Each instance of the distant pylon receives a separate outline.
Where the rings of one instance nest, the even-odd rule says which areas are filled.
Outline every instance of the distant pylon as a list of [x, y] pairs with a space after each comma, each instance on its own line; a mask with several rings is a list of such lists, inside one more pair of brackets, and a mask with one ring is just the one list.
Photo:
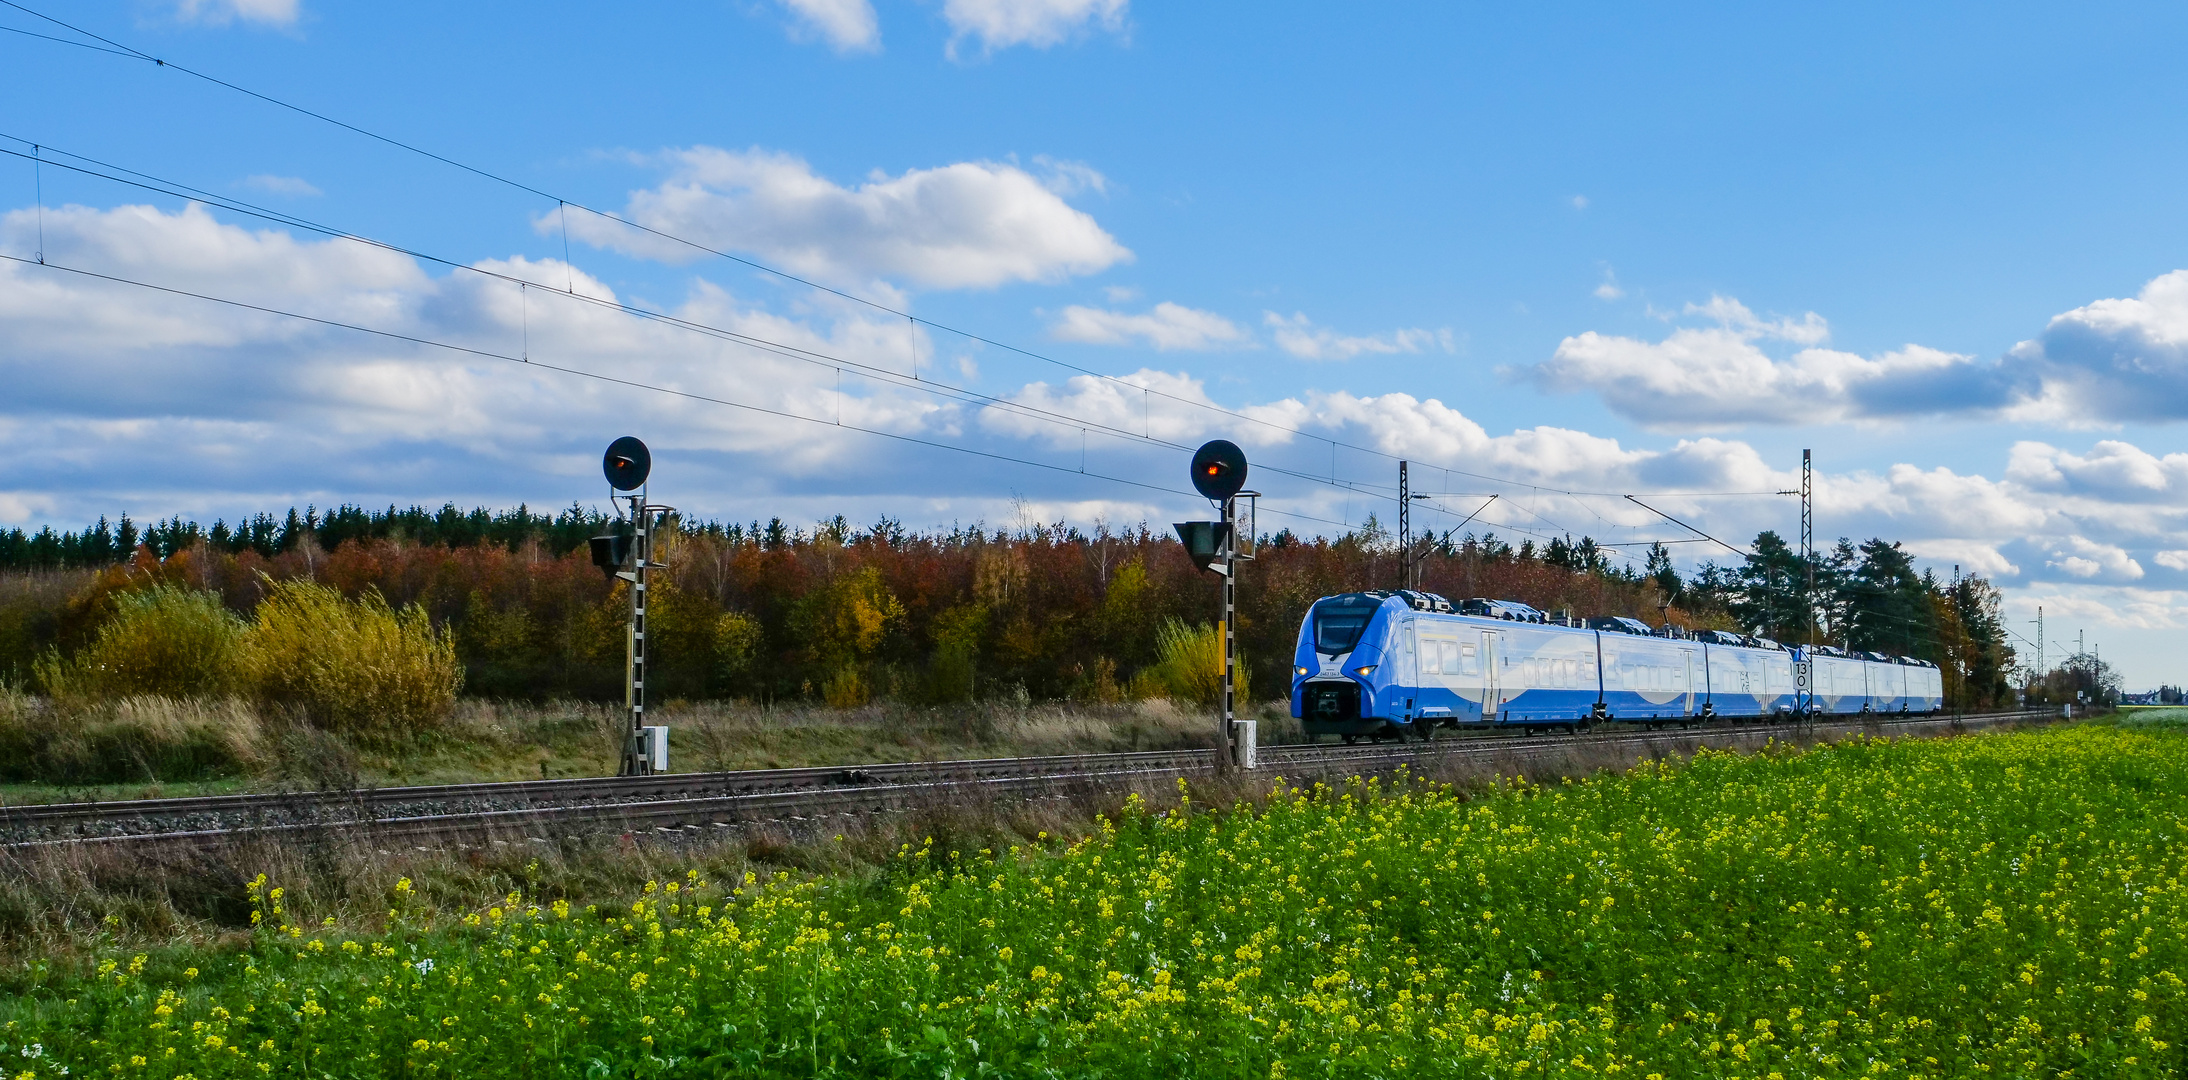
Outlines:
[[1816, 620], [1814, 600], [1816, 559], [1813, 534], [1812, 479], [1812, 450], [1804, 449], [1802, 458], [1801, 495], [1801, 543], [1805, 574], [1803, 602], [1808, 624], [1807, 643], [1813, 645], [1813, 631]]
[[1410, 521], [1410, 509], [1411, 497], [1408, 473], [1408, 462], [1402, 459], [1399, 463], [1398, 488], [1398, 527], [1400, 546], [1401, 587], [1409, 590], [1415, 588], [1414, 562]]

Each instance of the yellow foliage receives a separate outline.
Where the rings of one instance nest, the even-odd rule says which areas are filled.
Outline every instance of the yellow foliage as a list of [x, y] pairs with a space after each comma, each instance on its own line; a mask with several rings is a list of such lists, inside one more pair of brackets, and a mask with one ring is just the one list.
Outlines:
[[810, 594], [800, 602], [791, 620], [793, 632], [811, 657], [835, 667], [868, 658], [879, 645], [888, 629], [904, 615], [904, 608], [887, 587], [876, 568], [868, 566], [841, 576]]
[[100, 625], [93, 641], [66, 661], [51, 655], [36, 665], [35, 674], [47, 693], [60, 699], [102, 699], [141, 695], [196, 698], [224, 696], [237, 688], [239, 661], [245, 627], [243, 621], [225, 608], [215, 593], [167, 585], [117, 594], [114, 614]]
[[318, 723], [338, 731], [400, 733], [439, 725], [451, 710], [463, 676], [452, 635], [435, 628], [425, 610], [413, 604], [394, 611], [376, 590], [368, 590], [355, 601], [345, 600], [335, 588], [308, 581], [294, 580], [273, 585], [246, 640], [251, 681], [264, 701], [299, 706]]
[[[1177, 702], [1213, 708], [1220, 703], [1223, 666], [1221, 630], [1207, 624], [1191, 626], [1172, 618], [1158, 632], [1158, 662], [1145, 675], [1150, 676], [1150, 685], [1135, 677], [1134, 690], [1159, 688], [1161, 694]], [[1236, 693], [1239, 700], [1247, 700], [1246, 663], [1239, 657], [1236, 676]]]

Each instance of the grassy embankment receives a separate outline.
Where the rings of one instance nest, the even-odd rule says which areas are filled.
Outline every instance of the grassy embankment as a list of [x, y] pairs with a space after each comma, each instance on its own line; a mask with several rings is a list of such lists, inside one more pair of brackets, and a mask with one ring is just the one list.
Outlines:
[[8, 1057], [35, 1075], [416, 1075], [930, 1075], [975, 1073], [1221, 1076], [2173, 1076], [2188, 1068], [2187, 740], [2177, 713], [2100, 725], [1924, 742], [1856, 742], [1802, 753], [1718, 754], [1575, 783], [1462, 794], [1425, 785], [1300, 792], [1221, 812], [1128, 810], [1073, 844], [1037, 838], [981, 852], [914, 846], [877, 872], [761, 878], [704, 866], [597, 902], [565, 902], [543, 890], [477, 896], [469, 911], [434, 909], [410, 878], [385, 883], [383, 926], [328, 929], [275, 880], [256, 890], [259, 929], [225, 947], [115, 956], [3, 1006]]
[[[348, 739], [238, 699], [129, 698], [64, 709], [43, 698], [0, 690], [0, 745], [17, 755], [0, 773], [0, 804], [172, 796], [262, 790], [348, 788], [613, 775], [625, 716], [620, 705], [580, 702], [525, 703], [460, 699], [430, 732], [394, 739]], [[846, 710], [812, 702], [777, 705], [729, 701], [669, 702], [648, 711], [655, 722], [670, 726], [673, 770], [697, 771], [1184, 748], [1210, 744], [1214, 721], [1198, 709], [1159, 699], [1114, 704], [982, 702], [948, 707], [876, 703]], [[1264, 743], [1298, 741], [1298, 727], [1280, 701], [1258, 708]]]

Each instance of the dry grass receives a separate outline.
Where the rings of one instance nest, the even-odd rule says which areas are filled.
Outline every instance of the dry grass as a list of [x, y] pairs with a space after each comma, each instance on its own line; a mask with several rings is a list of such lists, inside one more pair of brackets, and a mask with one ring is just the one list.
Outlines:
[[[847, 887], [893, 872], [900, 845], [933, 839], [938, 850], [968, 858], [1017, 845], [1070, 841], [1092, 832], [1133, 793], [1158, 810], [1175, 805], [1180, 791], [1171, 783], [1145, 781], [1130, 786], [1073, 785], [1037, 802], [1010, 797], [923, 805], [898, 814], [763, 822], [663, 839], [612, 834], [538, 841], [522, 836], [452, 847], [381, 846], [340, 830], [309, 838], [249, 843], [217, 852], [147, 861], [113, 852], [60, 847], [31, 854], [0, 852], [0, 972], [0, 993], [45, 970], [75, 972], [97, 951], [125, 947], [152, 953], [211, 944], [244, 948], [250, 910], [244, 885], [261, 872], [285, 887], [296, 918], [313, 923], [329, 918], [360, 933], [377, 931], [397, 879], [412, 878], [426, 919], [462, 917], [517, 890], [544, 903], [563, 898], [578, 904], [629, 893], [646, 881], [678, 877], [693, 868], [718, 881], [754, 874], [825, 875]], [[1517, 775], [1536, 785], [1628, 767], [1651, 752], [1581, 740], [1547, 755], [1476, 754], [1423, 757], [1407, 774], [1473, 792]], [[968, 741], [873, 742], [889, 715], [835, 715], [826, 710], [770, 710], [685, 707], [681, 717], [733, 745], [742, 737], [795, 730], [806, 746], [968, 748], [982, 745]], [[1050, 706], [991, 718], [1017, 735], [1026, 751], [1084, 749], [1118, 737], [1101, 710]], [[1257, 803], [1286, 781], [1312, 784], [1317, 777], [1279, 778], [1266, 772], [1195, 780], [1190, 797], [1202, 808]], [[1184, 745], [1205, 745], [1202, 716], [1121, 708], [1134, 723], [1158, 725]], [[551, 712], [474, 705], [461, 723], [524, 728]]]
[[[223, 699], [197, 701], [149, 698], [64, 706], [17, 692], [0, 692], [0, 803], [155, 797], [242, 790], [329, 789], [606, 775], [616, 769], [625, 714], [620, 706], [582, 702], [531, 703], [461, 699], [436, 733], [398, 741], [348, 738], [317, 726], [299, 712]], [[671, 766], [680, 772], [1190, 748], [1212, 744], [1213, 716], [1159, 699], [1141, 702], [1020, 704], [1008, 700], [938, 707], [879, 702], [853, 709], [713, 701], [672, 701], [650, 712], [653, 721], [671, 727]], [[1296, 742], [1302, 735], [1280, 702], [1254, 709], [1263, 743]]]
[[[216, 851], [146, 857], [102, 849], [59, 847], [28, 852], [0, 850], [0, 995], [81, 973], [100, 952], [126, 948], [149, 953], [156, 969], [163, 954], [196, 947], [245, 948], [250, 910], [245, 884], [262, 872], [281, 885], [296, 917], [362, 930], [380, 928], [395, 881], [409, 877], [416, 889], [411, 918], [455, 919], [517, 890], [544, 903], [563, 898], [579, 904], [632, 892], [645, 881], [679, 877], [692, 868], [723, 881], [754, 874], [826, 875], [848, 884], [895, 872], [894, 857], [902, 845], [933, 838], [938, 848], [973, 858], [984, 849], [1072, 840], [1096, 828], [1096, 814], [1117, 812], [1129, 791], [1086, 786], [1038, 802], [1013, 799], [928, 805], [899, 814], [851, 819], [783, 820], [659, 841], [611, 834], [537, 842], [521, 836], [454, 848], [380, 847], [350, 831], [333, 831], [305, 840], [251, 842]], [[1194, 799], [1257, 797], [1269, 780], [1195, 789]], [[1174, 804], [1176, 789], [1149, 783], [1140, 792], [1154, 806]]]
[[264, 775], [275, 772], [278, 755], [257, 710], [236, 698], [186, 699], [136, 696], [63, 705], [10, 690], [0, 690], [0, 779], [38, 782], [61, 793], [78, 791], [87, 785], [156, 783], [163, 778], [207, 778]]

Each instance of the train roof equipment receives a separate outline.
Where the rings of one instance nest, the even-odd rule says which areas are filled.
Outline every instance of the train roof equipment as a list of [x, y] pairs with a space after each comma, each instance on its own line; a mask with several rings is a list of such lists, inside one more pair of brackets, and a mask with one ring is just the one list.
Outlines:
[[1639, 620], [1621, 616], [1599, 616], [1585, 619], [1586, 628], [1603, 631], [1624, 633], [1640, 636], [1653, 636], [1652, 629]]
[[1457, 606], [1457, 613], [1482, 617], [1533, 623], [1548, 623], [1547, 613], [1519, 601], [1475, 597], [1467, 600]]

